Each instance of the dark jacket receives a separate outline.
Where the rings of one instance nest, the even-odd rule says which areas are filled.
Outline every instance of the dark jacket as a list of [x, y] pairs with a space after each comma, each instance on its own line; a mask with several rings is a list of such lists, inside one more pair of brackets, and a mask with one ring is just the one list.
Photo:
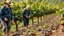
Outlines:
[[30, 16], [30, 10], [28, 10], [24, 9], [23, 14], [23, 18], [26, 18], [26, 16]]
[[9, 20], [13, 20], [14, 18], [12, 14], [12, 9], [10, 8], [8, 8], [5, 6], [4, 5], [0, 12], [0, 16], [3, 21], [4, 21], [4, 18], [7, 18]]

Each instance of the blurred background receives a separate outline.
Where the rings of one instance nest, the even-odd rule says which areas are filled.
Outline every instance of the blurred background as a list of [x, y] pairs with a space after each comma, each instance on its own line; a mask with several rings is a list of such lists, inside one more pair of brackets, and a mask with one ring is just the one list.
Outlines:
[[[62, 13], [64, 13], [64, 0], [11, 0], [13, 4], [11, 7], [13, 10], [13, 14], [15, 18], [15, 25], [10, 25], [12, 26], [11, 29], [10, 36], [14, 35], [15, 33], [15, 35], [20, 34], [17, 36], [24, 34], [25, 35], [29, 34], [28, 35], [33, 32], [38, 36], [42, 36], [44, 34], [42, 33], [46, 33], [45, 32], [46, 31], [48, 35], [49, 31], [53, 31], [51, 30], [55, 29], [55, 31], [60, 23], [59, 19], [60, 19]], [[22, 29], [23, 29], [23, 19], [22, 15], [24, 8], [28, 5], [30, 5], [30, 11], [31, 15], [30, 16], [29, 29], [28, 30], [24, 32]], [[4, 7], [4, 2], [7, 0], [0, 0], [0, 9], [1, 9], [3, 5]], [[2, 36], [3, 34], [2, 35], [3, 32], [1, 27], [0, 31], [0, 35]], [[42, 31], [44, 30], [44, 32]], [[0, 24], [0, 26], [1, 26], [1, 25]], [[52, 26], [53, 26], [53, 27], [52, 28]], [[45, 29], [46, 29], [47, 30], [45, 30]], [[62, 33], [62, 35], [63, 35], [63, 34]], [[55, 34], [55, 36], [56, 36], [56, 35]]]

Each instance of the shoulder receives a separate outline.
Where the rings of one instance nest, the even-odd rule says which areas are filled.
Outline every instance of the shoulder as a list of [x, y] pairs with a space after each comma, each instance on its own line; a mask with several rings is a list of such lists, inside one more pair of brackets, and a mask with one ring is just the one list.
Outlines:
[[25, 7], [23, 10], [24, 11], [26, 11]]
[[9, 9], [12, 11], [12, 8]]
[[3, 9], [7, 6], [2, 6], [2, 10]]
[[1, 10], [5, 9], [5, 6], [2, 6]]
[[23, 12], [24, 13], [26, 13], [26, 9], [24, 7]]

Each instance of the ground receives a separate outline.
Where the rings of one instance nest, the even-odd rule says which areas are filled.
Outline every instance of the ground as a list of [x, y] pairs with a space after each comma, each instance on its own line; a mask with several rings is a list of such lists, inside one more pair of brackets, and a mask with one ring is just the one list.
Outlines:
[[[36, 36], [44, 36], [44, 34], [42, 32], [43, 28], [47, 26], [45, 25], [48, 25], [47, 29], [49, 27], [48, 31], [54, 23], [54, 25], [57, 25], [59, 21], [59, 16], [54, 13], [53, 14], [47, 15], [46, 14], [43, 18], [43, 21], [41, 23], [43, 24], [40, 25], [36, 23], [35, 22], [33, 26], [29, 25], [29, 29], [27, 30], [21, 29], [17, 32], [11, 31], [10, 36], [13, 36], [11, 35], [16, 36], [25, 36], [31, 34], [36, 34]], [[48, 35], [51, 36], [64, 36], [64, 32], [62, 32], [62, 25], [59, 25], [57, 30], [52, 30], [52, 34]], [[21, 26], [20, 28], [22, 28]], [[38, 27], [38, 25], [39, 25], [39, 26]], [[36, 26], [36, 27], [35, 28], [35, 26]], [[39, 29], [40, 29], [40, 30], [39, 31]]]

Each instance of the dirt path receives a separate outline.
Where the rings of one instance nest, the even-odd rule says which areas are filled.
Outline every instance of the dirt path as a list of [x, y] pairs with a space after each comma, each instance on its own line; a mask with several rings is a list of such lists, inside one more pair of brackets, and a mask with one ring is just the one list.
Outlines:
[[[64, 32], [62, 32], [62, 27], [64, 26], [60, 25], [59, 25], [58, 29], [53, 31], [56, 31], [52, 33], [53, 34], [49, 36], [64, 36]], [[51, 18], [49, 23], [52, 24], [53, 23], [54, 24], [58, 24], [58, 22], [57, 22], [59, 19], [59, 17], [55, 15], [54, 16], [53, 18], [52, 16], [52, 20]], [[52, 13], [52, 15], [53, 15], [53, 14]]]
[[62, 32], [62, 25], [60, 25], [58, 29], [59, 30], [55, 30], [57, 31], [55, 32], [51, 35], [49, 36], [64, 36], [64, 32]]
[[[51, 15], [44, 16], [43, 20], [43, 24], [47, 24], [51, 26], [53, 24], [58, 24], [59, 17], [55, 14], [49, 14]], [[49, 36], [64, 36], [64, 32], [62, 32], [62, 25], [60, 25], [58, 29], [53, 31], [56, 31], [52, 33], [53, 34]], [[31, 26], [31, 28], [32, 28], [32, 27]], [[39, 33], [39, 32], [38, 31], [38, 33]]]
[[[59, 17], [55, 14], [50, 14], [52, 15], [45, 16], [44, 19], [45, 24], [49, 24], [51, 26], [53, 24], [58, 24]], [[61, 24], [58, 28], [58, 30], [54, 30], [55, 32], [51, 33], [53, 34], [49, 36], [64, 36], [64, 32], [62, 32], [62, 26]]]

